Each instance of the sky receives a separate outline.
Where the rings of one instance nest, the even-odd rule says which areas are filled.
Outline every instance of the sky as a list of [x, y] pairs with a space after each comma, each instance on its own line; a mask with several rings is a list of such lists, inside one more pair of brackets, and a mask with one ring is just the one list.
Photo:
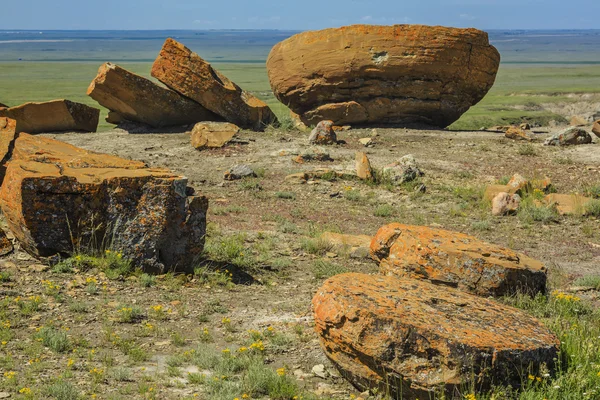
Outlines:
[[265, 29], [298, 30], [320, 29], [360, 23], [384, 25], [399, 24], [421, 24], [488, 29], [600, 29], [600, 0], [379, 0], [100, 0], [6, 0], [0, 9], [0, 30], [11, 29], [143, 30], [182, 29]]

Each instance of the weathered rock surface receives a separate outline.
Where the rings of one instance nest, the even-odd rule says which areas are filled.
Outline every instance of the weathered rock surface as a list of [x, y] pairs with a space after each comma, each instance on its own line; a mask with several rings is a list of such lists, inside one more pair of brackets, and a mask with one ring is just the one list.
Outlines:
[[16, 133], [27, 132], [32, 134], [39, 133], [69, 131], [74, 131], [95, 132], [97, 129], [100, 110], [83, 104], [74, 102], [67, 100], [53, 100], [53, 101], [38, 103], [27, 103], [15, 107], [0, 109], [0, 117], [6, 117], [17, 120]]
[[337, 137], [336, 133], [333, 128], [333, 121], [328, 120], [319, 122], [316, 127], [312, 131], [309, 137], [309, 143], [312, 144], [324, 145], [333, 144], [337, 143]]
[[16, 136], [16, 121], [5, 117], [0, 117], [0, 186], [2, 183], [5, 175], [6, 169], [6, 164], [9, 160], [12, 154], [12, 150]]
[[127, 119], [117, 112], [111, 111], [110, 110], [105, 118], [106, 122], [111, 124], [118, 125], [127, 122]]
[[0, 256], [4, 256], [12, 252], [14, 249], [12, 242], [9, 240], [4, 230], [0, 229]]
[[151, 75], [177, 92], [195, 101], [214, 113], [222, 117], [227, 121], [244, 128], [261, 131], [270, 124], [276, 122], [276, 117], [266, 104], [251, 94], [243, 90], [229, 79], [212, 68], [212, 66], [195, 53], [183, 45], [169, 38], [164, 45], [152, 68]]
[[380, 263], [380, 272], [386, 275], [428, 280], [437, 284], [454, 287], [473, 294], [484, 296], [501, 296], [515, 293], [519, 291], [534, 294], [545, 291], [547, 270], [542, 263], [512, 250], [484, 242], [465, 234], [421, 226], [413, 226], [394, 223], [380, 228], [371, 244], [371, 257]]
[[588, 123], [587, 119], [585, 117], [578, 115], [574, 115], [570, 120], [570, 125], [575, 127], [586, 126]]
[[515, 127], [510, 127], [510, 128], [506, 130], [505, 135], [506, 138], [514, 140], [517, 140], [532, 141], [532, 140], [523, 129]]
[[191, 132], [191, 143], [193, 147], [199, 150], [205, 148], [217, 148], [222, 147], [230, 141], [235, 135], [239, 133], [240, 129], [239, 127], [230, 123], [214, 122], [202, 122], [195, 125]]
[[336, 276], [326, 281], [313, 298], [315, 325], [323, 351], [350, 382], [361, 390], [377, 388], [384, 392], [389, 389], [393, 398], [412, 399], [424, 399], [437, 398], [441, 391], [445, 391], [446, 398], [455, 398], [464, 388], [473, 386], [482, 391], [493, 385], [519, 385], [527, 378], [527, 374], [538, 374], [543, 363], [552, 368], [559, 349], [559, 340], [536, 319], [519, 310], [488, 299], [481, 298], [450, 288], [437, 286], [418, 280], [351, 273]]
[[208, 202], [205, 197], [187, 198], [186, 193], [187, 179], [164, 169], [148, 168], [143, 162], [125, 160], [115, 156], [90, 152], [59, 141], [21, 133], [15, 142], [14, 148], [0, 192], [0, 206], [10, 229], [26, 251], [35, 256], [49, 256], [59, 253], [68, 254], [82, 246], [91, 244], [99, 247], [100, 241], [108, 241], [136, 265], [146, 270], [163, 272], [168, 269], [183, 269], [190, 267], [203, 250]]
[[130, 121], [146, 124], [156, 128], [191, 124], [202, 121], [218, 121], [219, 117], [197, 103], [172, 91], [158, 85], [147, 79], [132, 73], [114, 64], [106, 63], [100, 67], [96, 77], [89, 86], [87, 94], [103, 106]]
[[372, 168], [370, 162], [366, 153], [362, 152], [356, 152], [355, 156], [356, 164], [356, 169], [357, 175], [360, 179], [367, 180], [371, 180], [374, 176]]
[[596, 121], [595, 121], [592, 128], [592, 132], [599, 138], [600, 138], [600, 120]]
[[560, 215], [585, 214], [586, 212], [586, 205], [593, 199], [575, 194], [564, 194], [552, 193], [545, 197], [544, 201], [551, 206], [555, 206]]
[[547, 139], [544, 143], [544, 145], [561, 146], [575, 145], [588, 144], [592, 143], [592, 138], [590, 134], [583, 129], [575, 127], [571, 127], [573, 128], [568, 128], [558, 133]]
[[319, 237], [324, 241], [337, 248], [346, 248], [350, 257], [353, 258], [369, 258], [369, 250], [372, 237], [367, 235], [355, 235], [343, 234], [332, 232], [325, 232]]
[[398, 161], [384, 167], [382, 171], [384, 176], [391, 180], [394, 184], [399, 185], [404, 183], [413, 181], [419, 177], [425, 176], [424, 174], [419, 168], [413, 155], [410, 154], [403, 157]]
[[322, 120], [332, 120], [338, 125], [425, 123], [445, 127], [454, 122], [473, 105], [480, 101], [494, 83], [500, 60], [499, 52], [489, 44], [487, 33], [477, 30], [413, 25], [379, 26], [356, 25], [339, 28], [300, 33], [276, 45], [270, 53], [267, 64], [271, 86], [277, 98], [299, 115], [306, 124], [313, 125]]
[[495, 197], [492, 202], [492, 214], [496, 216], [501, 216], [516, 213], [520, 205], [521, 201], [521, 197], [517, 194], [510, 194], [505, 192], [501, 192]]
[[515, 174], [506, 185], [490, 185], [486, 187], [484, 194], [484, 200], [492, 201], [498, 194], [505, 192], [511, 194], [517, 194], [523, 195], [523, 192], [530, 192], [535, 190], [539, 190], [546, 193], [551, 189], [552, 185], [550, 178], [528, 180], [519, 174]]
[[257, 177], [256, 172], [249, 166], [245, 164], [240, 164], [242, 165], [237, 165], [233, 166], [230, 170], [225, 173], [224, 179], [229, 181], [241, 179], [249, 177]]

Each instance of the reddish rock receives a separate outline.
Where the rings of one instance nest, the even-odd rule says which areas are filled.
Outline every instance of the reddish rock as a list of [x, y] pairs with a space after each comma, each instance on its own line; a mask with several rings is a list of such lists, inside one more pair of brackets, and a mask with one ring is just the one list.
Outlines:
[[74, 131], [95, 132], [97, 129], [100, 110], [83, 104], [74, 102], [67, 100], [54, 100], [49, 102], [37, 103], [27, 103], [15, 107], [0, 109], [0, 117], [6, 117], [17, 120], [16, 133], [27, 132], [32, 134], [65, 131]]
[[16, 121], [5, 117], [0, 117], [0, 186], [2, 183], [5, 175], [6, 169], [6, 164], [9, 160], [12, 154], [12, 150], [16, 136]]
[[356, 25], [339, 28], [305, 32], [293, 36], [274, 46], [267, 60], [268, 73], [272, 89], [279, 100], [299, 115], [306, 124], [313, 125], [322, 120], [333, 120], [336, 125], [401, 124], [417, 122], [446, 127], [455, 121], [473, 105], [480, 101], [494, 83], [500, 60], [499, 52], [489, 44], [487, 33], [474, 29], [462, 29], [417, 25], [374, 26], [369, 25]]
[[492, 214], [496, 216], [501, 216], [516, 213], [520, 205], [521, 197], [517, 194], [511, 194], [504, 192], [499, 194], [492, 200]]
[[356, 152], [356, 167], [357, 175], [360, 179], [367, 180], [372, 180], [374, 176], [372, 168], [369, 160], [365, 152]]
[[212, 66], [195, 53], [183, 45], [169, 38], [165, 43], [158, 57], [154, 63], [151, 72], [152, 76], [180, 94], [193, 100], [224, 119], [241, 127], [261, 131], [267, 126], [277, 121], [276, 117], [266, 104], [251, 94], [243, 90], [229, 79], [212, 68]]
[[531, 141], [532, 139], [528, 136], [526, 132], [520, 128], [514, 127], [510, 127], [510, 128], [506, 130], [505, 135], [506, 138], [516, 140], [520, 140]]
[[309, 144], [325, 145], [337, 143], [337, 137], [336, 133], [333, 128], [333, 121], [320, 121], [317, 126], [313, 129], [309, 138]]
[[522, 292], [533, 294], [546, 292], [546, 276], [547, 270], [542, 263], [512, 250], [484, 242], [465, 234], [427, 227], [406, 225], [394, 223], [381, 228], [373, 239], [370, 247], [372, 258], [380, 263], [380, 272], [386, 275], [428, 280], [437, 284], [454, 287], [466, 292], [482, 296], [502, 296]]
[[239, 133], [240, 129], [239, 127], [230, 123], [214, 122], [202, 122], [195, 125], [191, 132], [191, 145], [198, 150], [206, 148], [218, 148], [222, 147], [230, 141], [235, 135]]
[[575, 194], [564, 194], [552, 193], [545, 197], [545, 203], [550, 206], [555, 206], [560, 215], [582, 214], [586, 214], [586, 205], [593, 199]]
[[522, 311], [489, 299], [480, 298], [449, 287], [435, 285], [419, 280], [350, 273], [336, 276], [326, 281], [313, 298], [315, 325], [323, 351], [350, 382], [360, 390], [377, 389], [382, 393], [389, 393], [393, 398], [412, 399], [455, 398], [456, 393], [464, 393], [464, 389], [473, 387], [482, 392], [494, 385], [519, 387], [529, 374], [539, 376], [544, 364], [552, 370], [559, 351], [559, 341], [541, 322]]
[[600, 138], [600, 120], [596, 121], [595, 121], [592, 128], [592, 132], [599, 138]]
[[6, 175], [0, 191], [0, 206], [8, 225], [23, 249], [35, 256], [50, 256], [58, 253], [69, 254], [75, 250], [88, 245], [100, 247], [100, 242], [109, 242], [136, 266], [148, 271], [164, 272], [171, 269], [187, 269], [203, 251], [206, 221], [207, 200], [203, 197], [187, 198], [186, 193], [187, 179], [165, 169], [149, 168], [142, 162], [125, 160], [115, 156], [90, 152], [59, 141], [21, 133], [15, 142], [11, 160], [7, 165]]

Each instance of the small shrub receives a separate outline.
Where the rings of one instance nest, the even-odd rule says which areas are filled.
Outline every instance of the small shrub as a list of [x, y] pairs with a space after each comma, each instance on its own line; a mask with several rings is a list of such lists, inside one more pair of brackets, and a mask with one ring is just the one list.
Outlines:
[[324, 255], [332, 249], [332, 245], [327, 241], [320, 238], [314, 239], [303, 239], [301, 242], [301, 248], [305, 251], [310, 254], [317, 255]]
[[577, 286], [587, 287], [592, 288], [595, 290], [600, 290], [600, 275], [592, 275], [590, 276], [586, 276], [578, 279], [574, 281], [574, 285]]
[[587, 196], [595, 198], [600, 199], [600, 184], [599, 184], [588, 187], [585, 191], [585, 193]]
[[50, 327], [43, 327], [36, 335], [38, 339], [41, 339], [42, 344], [47, 347], [58, 353], [62, 353], [66, 352], [70, 350], [72, 346], [67, 334], [63, 331]]
[[537, 152], [534, 146], [530, 144], [525, 144], [527, 145], [520, 146], [518, 150], [518, 154], [524, 156], [536, 156]]
[[277, 198], [282, 199], [294, 200], [296, 197], [295, 193], [291, 192], [276, 192], [275, 194]]
[[122, 306], [117, 309], [117, 320], [122, 323], [131, 323], [139, 321], [142, 318], [143, 314], [140, 308], [136, 306]]
[[147, 288], [154, 286], [156, 282], [156, 280], [155, 276], [147, 274], [148, 273], [143, 273], [140, 277], [140, 283], [142, 287]]
[[596, 217], [600, 217], [600, 199], [592, 199], [592, 200], [588, 202], [585, 206], [585, 213], [592, 216]]
[[44, 388], [43, 393], [47, 396], [53, 399], [58, 400], [75, 400], [80, 399], [81, 394], [79, 392], [77, 388], [70, 383], [62, 380], [59, 380], [55, 382]]
[[522, 221], [528, 223], [537, 222], [541, 222], [545, 224], [558, 221], [559, 217], [558, 211], [557, 211], [555, 206], [549, 206], [541, 204], [531, 197], [530, 197], [523, 200], [517, 214]]
[[374, 216], [379, 217], [389, 217], [394, 214], [394, 207], [388, 204], [382, 204], [377, 207], [374, 212]]
[[361, 192], [355, 189], [349, 189], [351, 190], [346, 190], [344, 193], [344, 198], [350, 201], [354, 202], [358, 202], [362, 200], [362, 197]]

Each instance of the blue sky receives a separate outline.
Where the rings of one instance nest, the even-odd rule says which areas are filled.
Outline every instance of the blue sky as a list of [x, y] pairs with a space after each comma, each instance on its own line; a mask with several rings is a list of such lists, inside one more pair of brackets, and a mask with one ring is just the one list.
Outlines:
[[294, 30], [317, 29], [358, 23], [381, 24], [414, 23], [488, 29], [589, 29], [600, 28], [600, 0], [382, 0], [95, 0], [7, 0], [1, 7], [0, 29], [224, 29], [228, 28], [245, 29], [290, 29]]

